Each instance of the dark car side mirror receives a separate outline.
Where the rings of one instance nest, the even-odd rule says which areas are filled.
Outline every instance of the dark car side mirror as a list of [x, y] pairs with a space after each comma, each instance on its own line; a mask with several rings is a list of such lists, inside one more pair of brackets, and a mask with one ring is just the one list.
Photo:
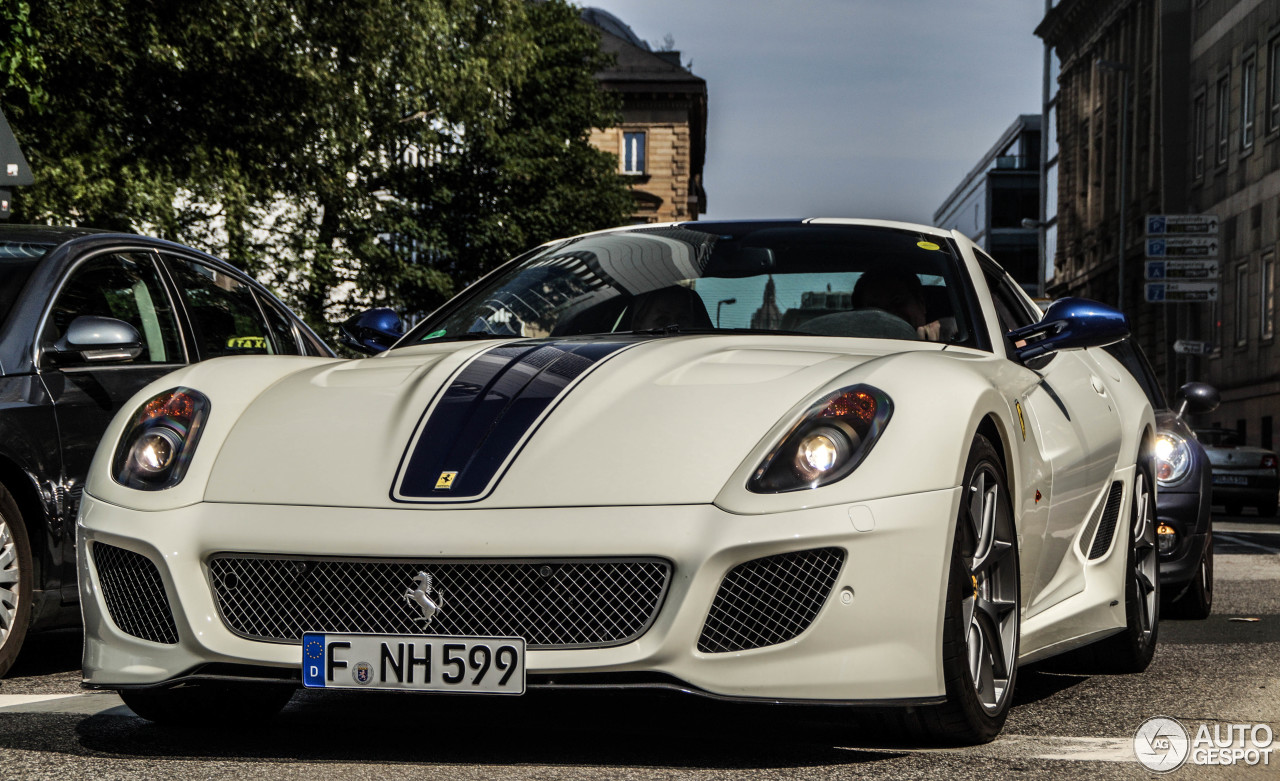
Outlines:
[[143, 342], [137, 330], [127, 322], [113, 318], [94, 316], [79, 316], [72, 321], [63, 336], [45, 351], [60, 365], [79, 363], [106, 363], [132, 360], [140, 356], [143, 350]]
[[1039, 323], [1010, 331], [1006, 336], [1016, 345], [1015, 354], [1021, 362], [1056, 351], [1106, 346], [1126, 338], [1130, 333], [1130, 326], [1126, 316], [1119, 310], [1101, 303], [1081, 298], [1064, 298], [1052, 303]]
[[1175, 398], [1178, 404], [1177, 415], [1181, 418], [1185, 413], [1196, 414], [1204, 414], [1217, 409], [1220, 403], [1220, 393], [1214, 386], [1200, 382], [1188, 382], [1180, 387]]
[[356, 314], [339, 325], [339, 340], [341, 344], [359, 352], [372, 355], [385, 351], [395, 344], [405, 334], [401, 320], [394, 310], [387, 308], [375, 308]]

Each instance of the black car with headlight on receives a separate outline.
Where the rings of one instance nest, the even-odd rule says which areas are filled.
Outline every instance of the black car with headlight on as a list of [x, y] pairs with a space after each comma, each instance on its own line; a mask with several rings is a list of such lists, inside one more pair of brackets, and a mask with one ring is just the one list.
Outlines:
[[1105, 348], [1129, 370], [1146, 392], [1155, 413], [1158, 430], [1154, 445], [1157, 498], [1159, 572], [1162, 594], [1161, 618], [1204, 619], [1211, 613], [1213, 585], [1212, 527], [1210, 509], [1213, 488], [1210, 461], [1196, 436], [1183, 418], [1184, 414], [1204, 414], [1218, 407], [1219, 395], [1216, 389], [1204, 383], [1190, 382], [1180, 387], [1176, 400], [1176, 409], [1170, 409], [1163, 392], [1144, 354], [1130, 338]]

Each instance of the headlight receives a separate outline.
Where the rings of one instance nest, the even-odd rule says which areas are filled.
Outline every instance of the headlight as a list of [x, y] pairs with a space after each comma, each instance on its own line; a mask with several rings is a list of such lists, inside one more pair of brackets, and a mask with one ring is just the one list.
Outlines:
[[830, 393], [812, 405], [759, 466], [748, 484], [748, 490], [757, 493], [775, 493], [819, 487], [842, 479], [855, 469], [871, 450], [892, 414], [892, 401], [881, 391], [868, 385], [855, 385]]
[[179, 483], [193, 454], [209, 410], [209, 400], [203, 394], [188, 388], [180, 387], [166, 391], [151, 398], [136, 412], [117, 448], [113, 464], [113, 477], [120, 485], [140, 490], [163, 490]]
[[1160, 432], [1157, 437], [1155, 443], [1156, 477], [1159, 484], [1164, 485], [1172, 485], [1178, 483], [1187, 475], [1191, 461], [1191, 452], [1185, 440], [1176, 434], [1169, 432]]

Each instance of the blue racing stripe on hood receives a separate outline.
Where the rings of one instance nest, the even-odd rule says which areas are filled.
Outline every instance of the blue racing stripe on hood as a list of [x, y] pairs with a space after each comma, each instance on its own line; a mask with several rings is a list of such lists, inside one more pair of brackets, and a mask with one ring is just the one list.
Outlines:
[[455, 376], [426, 417], [403, 469], [395, 499], [468, 500], [481, 496], [535, 424], [575, 380], [618, 351], [648, 338], [630, 336], [610, 339], [526, 341], [494, 347], [477, 356]]

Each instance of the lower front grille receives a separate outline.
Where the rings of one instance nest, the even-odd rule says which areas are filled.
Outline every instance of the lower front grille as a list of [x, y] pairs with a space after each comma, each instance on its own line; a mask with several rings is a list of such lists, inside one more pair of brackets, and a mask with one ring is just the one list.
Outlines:
[[93, 542], [92, 555], [103, 597], [112, 621], [125, 633], [143, 639], [165, 644], [177, 644], [178, 636], [169, 601], [158, 568], [149, 558], [135, 552], [100, 542]]
[[521, 637], [531, 649], [619, 646], [640, 637], [654, 621], [670, 580], [670, 563], [655, 559], [561, 560], [346, 560], [219, 554], [209, 561], [212, 590], [223, 621], [232, 632], [250, 639], [299, 643], [304, 632]]
[[698, 650], [707, 653], [724, 653], [774, 645], [794, 638], [807, 629], [828, 597], [844, 561], [844, 551], [837, 548], [822, 548], [778, 555], [752, 560], [736, 566], [726, 575], [714, 600], [697, 645]]

